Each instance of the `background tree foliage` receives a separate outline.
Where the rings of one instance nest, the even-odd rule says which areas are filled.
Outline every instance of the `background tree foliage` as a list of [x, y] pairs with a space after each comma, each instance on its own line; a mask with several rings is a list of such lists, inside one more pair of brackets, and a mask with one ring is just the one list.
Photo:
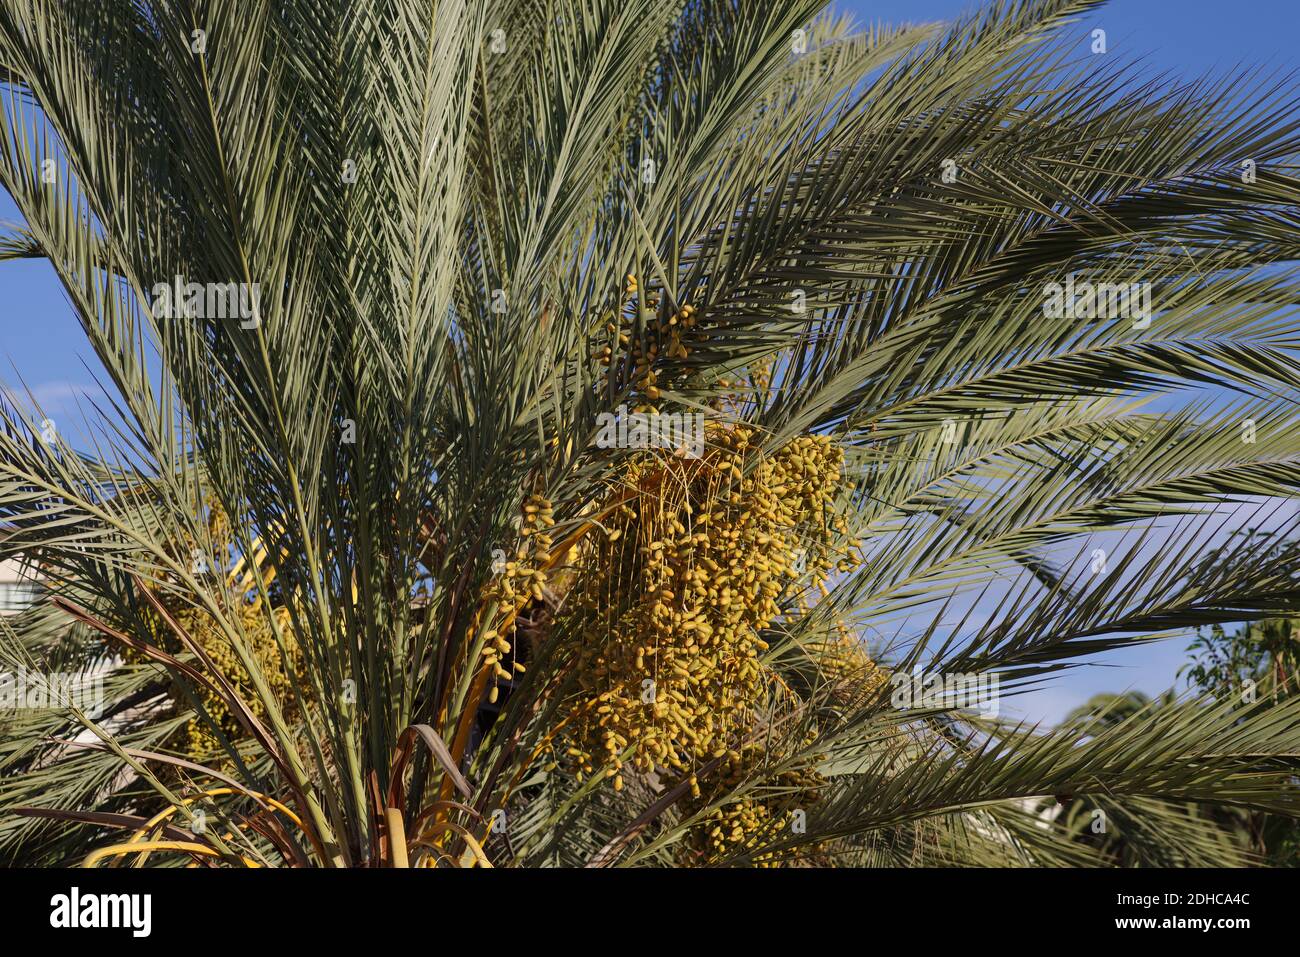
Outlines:
[[[1294, 612], [1300, 603], [1295, 519], [1265, 520], [1297, 487], [1296, 424], [1297, 93], [1293, 80], [1254, 74], [1173, 85], [1081, 48], [1070, 24], [1087, 0], [999, 2], [947, 26], [856, 28], [811, 0], [5, 0], [0, 6], [0, 180], [25, 220], [3, 236], [2, 255], [49, 261], [110, 380], [77, 448], [21, 401], [0, 409], [0, 557], [22, 556], [47, 574], [52, 600], [0, 626], [6, 668], [106, 671], [107, 706], [97, 713], [19, 712], [0, 717], [0, 854], [30, 865], [104, 858], [176, 863], [599, 865], [818, 863], [1063, 865], [1109, 863], [1106, 853], [1042, 823], [1030, 799], [1060, 794], [1106, 800], [1165, 841], [1184, 842], [1189, 801], [1295, 815], [1299, 701], [1181, 701], [1143, 708], [1126, 720], [1042, 730], [948, 709], [899, 712], [881, 670], [995, 674], [1011, 695], [1101, 652], [1206, 626]], [[597, 749], [568, 743], [585, 714], [616, 714], [589, 677], [639, 667], [675, 650], [677, 751], [597, 716]], [[599, 416], [622, 407], [706, 414], [710, 450], [696, 461], [661, 450], [599, 449]], [[1073, 274], [1078, 281], [1151, 283], [1151, 323], [1044, 316], [1042, 288]], [[155, 317], [153, 288], [174, 279], [259, 285], [257, 320]], [[1224, 504], [1255, 513], [1270, 534], [1246, 543], [1211, 535]], [[1186, 863], [1239, 863], [1237, 852], [1208, 837], [1182, 845]]]
[[[1300, 632], [1295, 619], [1271, 618], [1243, 624], [1230, 633], [1217, 624], [1199, 632], [1190, 649], [1194, 659], [1182, 670], [1188, 681], [1196, 688], [1221, 699], [1238, 701], [1245, 711], [1258, 702], [1276, 704], [1293, 697], [1300, 688], [1297, 684], [1297, 656], [1300, 651]], [[1300, 830], [1295, 819], [1249, 809], [1233, 809], [1230, 820], [1240, 839], [1251, 851], [1278, 866], [1300, 866]]]

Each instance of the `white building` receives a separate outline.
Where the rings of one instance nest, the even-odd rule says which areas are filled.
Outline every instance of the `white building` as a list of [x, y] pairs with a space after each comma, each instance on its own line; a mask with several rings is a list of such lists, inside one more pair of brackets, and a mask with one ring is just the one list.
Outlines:
[[40, 596], [42, 588], [31, 572], [16, 560], [9, 559], [0, 561], [0, 615], [10, 615], [25, 609], [36, 603]]

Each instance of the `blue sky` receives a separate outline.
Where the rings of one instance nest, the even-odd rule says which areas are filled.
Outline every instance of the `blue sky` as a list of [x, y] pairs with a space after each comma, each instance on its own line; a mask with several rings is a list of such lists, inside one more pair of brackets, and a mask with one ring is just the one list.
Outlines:
[[[1186, 78], [1255, 65], [1289, 71], [1299, 62], [1291, 49], [1300, 33], [1300, 0], [1256, 0], [1238, 5], [1208, 0], [1118, 0], [1084, 17], [1070, 29], [1078, 34], [1081, 53], [1088, 49], [1092, 29], [1106, 29], [1109, 56], [1143, 60], [1151, 72]], [[97, 393], [90, 370], [98, 365], [50, 268], [40, 261], [0, 262], [0, 384], [17, 390], [23, 380], [49, 415], [76, 418], [77, 398], [84, 392]], [[1007, 710], [1034, 719], [1054, 721], [1097, 692], [1135, 688], [1153, 695], [1172, 685], [1177, 668], [1186, 661], [1185, 641], [1155, 643], [1105, 658], [1104, 666], [1076, 669], [1044, 689], [1015, 699]], [[890, 22], [942, 20], [980, 6], [970, 0], [862, 0], [838, 5], [865, 20]], [[0, 194], [0, 220], [16, 220], [18, 214], [6, 195]]]
[[[1081, 51], [1088, 49], [1092, 29], [1106, 29], [1109, 54], [1129, 58], [1141, 57], [1155, 69], [1191, 78], [1209, 71], [1229, 70], [1240, 65], [1270, 65], [1292, 69], [1298, 64], [1293, 50], [1300, 33], [1300, 4], [1295, 0], [1255, 0], [1237, 4], [1214, 0], [1116, 0], [1082, 17], [1073, 29], [1079, 33]], [[866, 20], [896, 23], [944, 20], [982, 6], [972, 0], [857, 0], [836, 5]]]

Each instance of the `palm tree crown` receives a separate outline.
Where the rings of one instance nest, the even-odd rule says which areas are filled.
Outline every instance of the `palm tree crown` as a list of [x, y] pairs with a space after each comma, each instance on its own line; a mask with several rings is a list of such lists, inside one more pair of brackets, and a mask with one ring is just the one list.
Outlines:
[[[1295, 612], [1300, 599], [1295, 518], [1269, 517], [1297, 488], [1295, 270], [1300, 234], [1295, 83], [1254, 74], [1176, 85], [1080, 47], [1073, 25], [1090, 0], [1001, 1], [947, 26], [858, 27], [809, 0], [141, 0], [9, 0], [0, 7], [0, 180], [22, 213], [0, 252], [49, 261], [106, 373], [105, 398], [76, 447], [20, 399], [0, 407], [0, 555], [41, 569], [51, 600], [0, 623], [6, 667], [102, 675], [101, 706], [0, 715], [0, 854], [26, 863], [115, 858], [293, 864], [1098, 863], [1098, 850], [1036, 817], [1031, 797], [1093, 794], [1143, 820], [1125, 844], [1132, 861], [1165, 860], [1193, 801], [1294, 813], [1299, 703], [1170, 702], [1118, 719], [1043, 731], [1009, 722], [993, 705], [1094, 654], [1203, 625]], [[1214, 533], [1225, 505], [1253, 512], [1269, 532], [1243, 544]], [[1187, 863], [1239, 862], [1238, 851], [1209, 839], [1186, 850]], [[998, 693], [963, 700], [953, 675]]]

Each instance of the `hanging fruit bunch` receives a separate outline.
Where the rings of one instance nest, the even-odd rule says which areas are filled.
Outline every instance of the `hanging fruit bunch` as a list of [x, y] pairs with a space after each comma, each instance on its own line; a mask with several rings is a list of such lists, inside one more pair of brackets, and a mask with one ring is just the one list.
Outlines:
[[829, 699], [842, 706], [860, 703], [880, 693], [889, 680], [889, 673], [874, 662], [868, 654], [861, 639], [841, 620], [836, 622], [836, 636], [820, 641], [810, 642], [806, 648], [815, 661], [822, 680], [826, 683]]
[[[664, 787], [686, 781], [690, 793], [680, 812], [704, 818], [692, 831], [683, 864], [725, 858], [757, 846], [786, 824], [791, 808], [811, 806], [827, 782], [811, 770], [783, 772], [738, 799], [717, 803], [771, 755], [752, 740], [778, 699], [795, 706], [794, 693], [768, 659], [765, 634], [782, 615], [809, 613], [834, 573], [848, 571], [860, 561], [835, 505], [843, 489], [843, 452], [825, 435], [804, 435], [764, 452], [761, 433], [751, 426], [719, 423], [706, 427], [705, 450], [698, 458], [654, 452], [633, 456], [612, 486], [601, 513], [603, 534], [586, 537], [577, 552], [567, 613], [577, 617], [583, 638], [576, 665], [578, 684], [553, 759], [581, 780], [597, 776], [621, 792], [628, 774], [651, 778]], [[689, 303], [671, 310], [662, 305], [662, 292], [644, 291], [629, 274], [618, 310], [606, 314], [593, 359], [604, 367], [602, 391], [628, 395], [635, 413], [657, 412], [663, 382], [704, 338], [698, 310]], [[886, 678], [843, 622], [835, 620], [836, 635], [805, 646], [821, 691], [844, 697], [877, 690]], [[769, 356], [752, 362], [748, 376], [760, 391], [771, 388], [777, 363]], [[711, 406], [740, 408], [746, 400], [736, 396]], [[696, 771], [712, 762], [713, 770], [702, 786]]]
[[[549, 531], [554, 525], [553, 508], [549, 501], [539, 496], [530, 496], [523, 504], [519, 527], [519, 540], [512, 555], [500, 561], [483, 593], [480, 606], [487, 609], [492, 625], [481, 633], [483, 663], [492, 671], [487, 699], [494, 704], [499, 696], [498, 681], [510, 682], [515, 674], [525, 672], [525, 666], [516, 659], [516, 619], [519, 611], [531, 601], [543, 602], [548, 578], [546, 569], [551, 560], [551, 549], [554, 543]], [[512, 659], [506, 668], [506, 658]]]
[[[769, 775], [763, 773], [762, 766], [769, 756], [764, 744], [750, 742], [729, 753], [708, 781], [708, 787], [703, 790], [693, 778], [690, 798], [683, 803], [682, 813], [688, 816], [703, 814], [703, 821], [692, 828], [688, 840], [679, 850], [679, 862], [688, 865], [724, 861], [760, 848], [802, 824], [801, 816], [817, 801], [829, 780], [811, 768], [788, 770]], [[783, 852], [759, 851], [749, 860], [754, 867], [773, 867], [799, 858], [798, 853], [788, 850]], [[765, 783], [748, 791], [740, 790], [760, 775]]]
[[602, 387], [607, 386], [612, 375], [618, 385], [631, 387], [641, 398], [633, 409], [637, 412], [653, 412], [661, 396], [661, 378], [667, 374], [664, 367], [667, 361], [685, 359], [690, 355], [692, 342], [701, 336], [699, 310], [691, 304], [683, 304], [670, 311], [659, 293], [640, 290], [636, 276], [629, 274], [625, 279], [623, 294], [617, 309], [606, 312], [592, 359], [603, 366]]
[[[671, 783], [689, 779], [693, 799], [707, 802], [694, 773], [714, 758], [736, 775], [753, 763], [752, 737], [771, 696], [791, 693], [764, 657], [769, 648], [762, 634], [784, 613], [779, 599], [792, 588], [822, 587], [835, 569], [849, 569], [858, 561], [834, 507], [842, 482], [843, 453], [826, 436], [801, 436], [763, 456], [758, 448], [759, 432], [748, 426], [715, 425], [708, 428], [705, 452], [698, 458], [650, 453], [633, 457], [610, 500], [620, 500], [604, 523], [605, 532], [580, 549], [575, 585], [567, 601], [583, 623], [583, 643], [577, 662], [578, 693], [573, 701], [557, 760], [580, 778], [598, 774], [621, 791], [626, 773], [655, 774]], [[721, 851], [758, 838], [782, 813], [770, 800], [755, 796], [736, 803], [703, 824], [695, 849]], [[814, 792], [818, 781], [800, 781]]]
[[[225, 598], [224, 615], [236, 637], [257, 664], [269, 688], [285, 706], [287, 716], [293, 717], [292, 673], [301, 689], [306, 686], [301, 659], [290, 623], [290, 612], [285, 606], [266, 608], [260, 598], [248, 598], [252, 585], [251, 576], [258, 573], [268, 585], [275, 573], [261, 567], [262, 552], [227, 569], [233, 550], [231, 526], [224, 509], [215, 500], [206, 502], [207, 548], [189, 539], [175, 547], [179, 560], [191, 563], [191, 573], [224, 582], [225, 587], [212, 590]], [[258, 720], [266, 718], [265, 709], [227, 633], [209, 611], [185, 599], [183, 590], [166, 587], [177, 576], [161, 575], [158, 584], [150, 587], [154, 597], [198, 649], [211, 660]], [[192, 759], [226, 761], [225, 751], [210, 724], [197, 713], [185, 726], [183, 750]], [[210, 689], [197, 688], [198, 697], [213, 722], [230, 741], [242, 738], [246, 732], [223, 698]], [[161, 614], [149, 610], [150, 642], [174, 656], [190, 650]], [[178, 710], [191, 707], [190, 700], [176, 686], [170, 694]]]

